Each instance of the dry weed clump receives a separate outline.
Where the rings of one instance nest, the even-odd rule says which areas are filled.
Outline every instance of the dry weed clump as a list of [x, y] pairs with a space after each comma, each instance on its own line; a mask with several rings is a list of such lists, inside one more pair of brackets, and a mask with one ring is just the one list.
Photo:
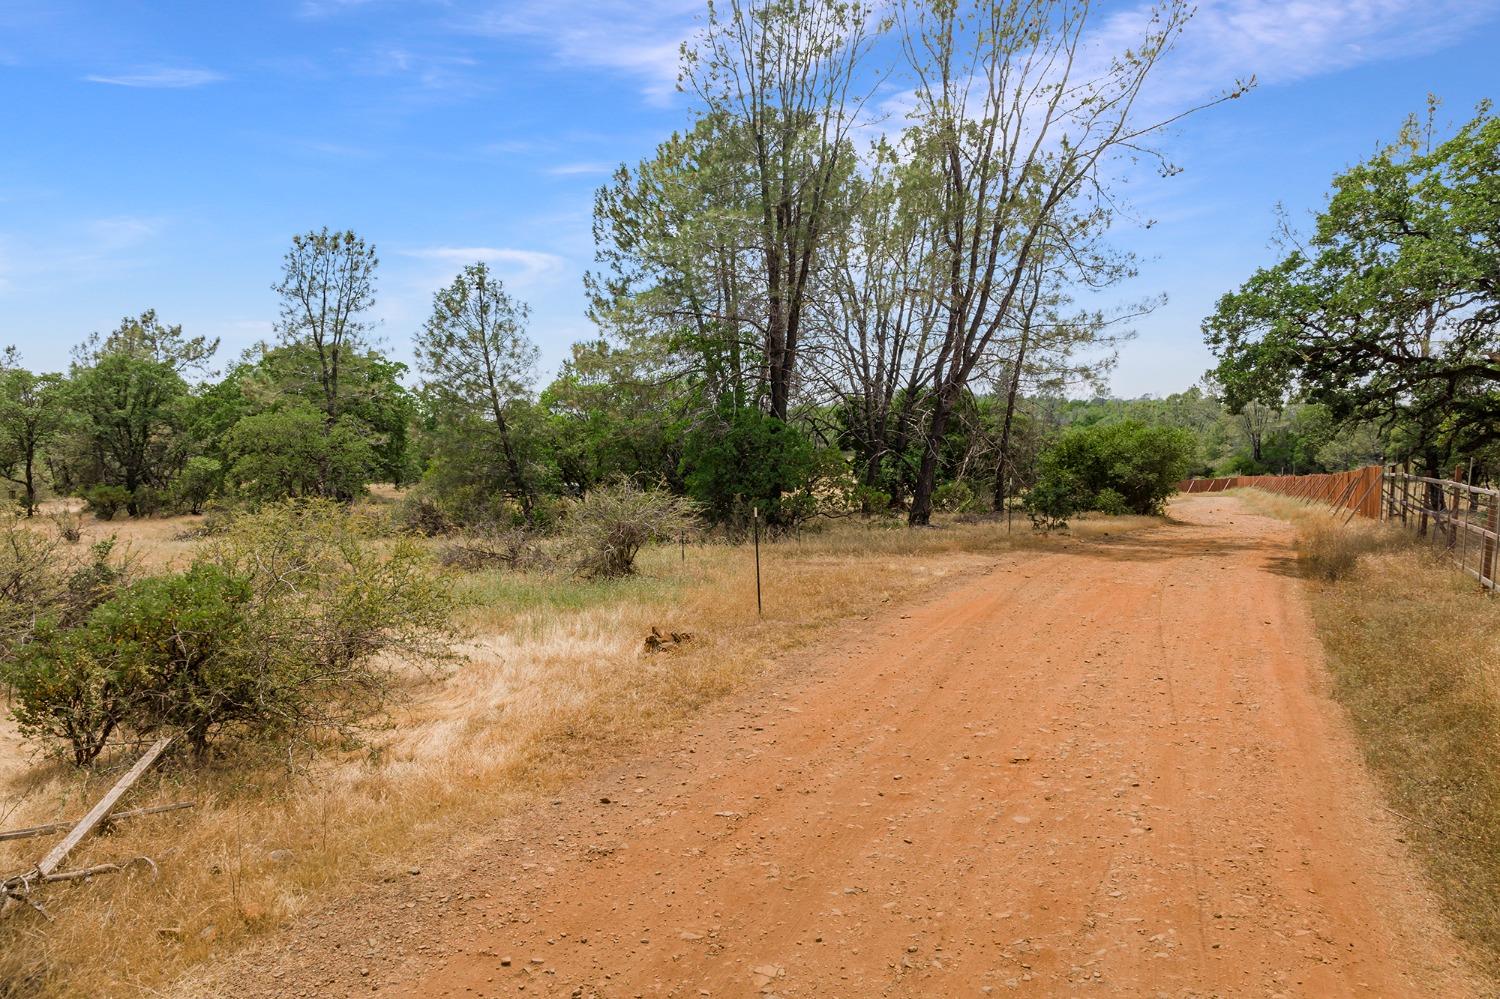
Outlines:
[[1410, 536], [1396, 529], [1372, 524], [1368, 522], [1344, 524], [1341, 519], [1333, 520], [1325, 517], [1309, 517], [1300, 525], [1298, 545], [1299, 558], [1316, 577], [1328, 581], [1338, 581], [1351, 577], [1362, 558], [1412, 546]]
[[477, 572], [501, 568], [517, 571], [544, 572], [554, 567], [556, 560], [547, 550], [539, 536], [523, 527], [503, 527], [490, 525], [468, 529], [440, 550], [439, 559], [444, 566], [461, 572]]
[[1472, 579], [1390, 528], [1356, 519], [1342, 536], [1332, 537], [1343, 525], [1330, 525], [1326, 510], [1251, 492], [1253, 505], [1293, 520], [1299, 531], [1299, 553], [1313, 572], [1310, 600], [1338, 699], [1350, 713], [1366, 757], [1432, 877], [1453, 926], [1491, 976], [1500, 977], [1500, 602], [1484, 594]]
[[[161, 865], [159, 881], [134, 871], [57, 893], [48, 901], [52, 922], [30, 916], [0, 924], [0, 996], [154, 996], [190, 968], [276, 930], [376, 878], [403, 875], [415, 856], [489, 827], [495, 817], [677, 724], [758, 674], [774, 656], [804, 644], [829, 625], [867, 614], [986, 560], [978, 554], [1056, 542], [1000, 523], [889, 531], [844, 521], [822, 532], [761, 547], [766, 616], [755, 613], [754, 563], [747, 546], [707, 544], [642, 548], [632, 577], [594, 580], [508, 568], [456, 573], [450, 580], [460, 607], [460, 661], [438, 673], [405, 672], [406, 689], [385, 729], [367, 734], [365, 746], [323, 745], [317, 756], [273, 759], [245, 750], [197, 770], [166, 768], [132, 793], [131, 806], [194, 799], [197, 809], [131, 822], [79, 850], [79, 865], [146, 854]], [[0, 762], [0, 824], [7, 828], [77, 817], [118, 773], [109, 766], [86, 773], [13, 756]], [[1076, 522], [1074, 536], [1111, 534], [1161, 522], [1153, 518], [1102, 518]], [[694, 637], [671, 655], [647, 655], [641, 638], [653, 625]], [[34, 862], [47, 841], [0, 842], [0, 867], [20, 869]], [[0, 748], [15, 745], [8, 723], [0, 727]]]

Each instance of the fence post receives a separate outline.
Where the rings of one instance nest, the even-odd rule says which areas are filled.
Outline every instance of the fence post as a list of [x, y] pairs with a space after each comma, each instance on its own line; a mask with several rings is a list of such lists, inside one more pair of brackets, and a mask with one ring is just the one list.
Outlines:
[[1412, 524], [1409, 519], [1412, 514], [1412, 461], [1401, 464], [1401, 525], [1408, 529]]
[[759, 526], [758, 507], [752, 507], [752, 514], [754, 542], [757, 608], [758, 616], [763, 616], [763, 612], [761, 588], [761, 571], [759, 549]]
[[1494, 569], [1496, 542], [1493, 535], [1500, 533], [1500, 495], [1491, 495], [1487, 520], [1487, 528], [1490, 533], [1484, 540], [1482, 562], [1482, 579], [1488, 579], [1491, 593], [1495, 593], [1495, 580]]
[[1419, 485], [1418, 493], [1421, 498], [1421, 504], [1419, 508], [1419, 524], [1418, 531], [1419, 537], [1428, 537], [1429, 515], [1428, 504], [1434, 488], [1428, 483], [1424, 482]]
[[1462, 474], [1462, 466], [1455, 467], [1455, 478], [1452, 490], [1452, 499], [1448, 513], [1449, 523], [1449, 537], [1447, 545], [1450, 551], [1456, 548], [1459, 540], [1459, 529], [1457, 515], [1461, 506], [1460, 493], [1457, 477]]

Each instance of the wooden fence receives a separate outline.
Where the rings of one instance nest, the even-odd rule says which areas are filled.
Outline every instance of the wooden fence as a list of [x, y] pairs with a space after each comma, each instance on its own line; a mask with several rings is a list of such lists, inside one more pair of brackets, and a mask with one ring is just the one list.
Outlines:
[[1412, 474], [1409, 470], [1392, 465], [1385, 468], [1382, 509], [1386, 521], [1403, 525], [1412, 530], [1435, 551], [1440, 551], [1492, 593], [1496, 593], [1497, 543], [1500, 539], [1500, 490], [1475, 486], [1458, 479], [1440, 479]]
[[1256, 488], [1349, 511], [1346, 522], [1357, 516], [1397, 523], [1415, 532], [1426, 543], [1449, 558], [1492, 593], [1496, 593], [1497, 547], [1500, 543], [1500, 490], [1474, 486], [1459, 479], [1440, 479], [1416, 475], [1398, 466], [1371, 466], [1340, 473], [1287, 476], [1241, 476], [1185, 480], [1177, 488], [1184, 493], [1216, 492], [1234, 488]]

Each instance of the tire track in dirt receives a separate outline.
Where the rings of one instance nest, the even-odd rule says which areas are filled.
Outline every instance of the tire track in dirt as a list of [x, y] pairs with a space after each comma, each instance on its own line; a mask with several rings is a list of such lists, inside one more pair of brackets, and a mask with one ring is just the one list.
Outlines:
[[1324, 694], [1320, 654], [1291, 569], [1290, 529], [1217, 494], [1178, 502], [1174, 525], [1097, 543], [1006, 557], [993, 568], [884, 619], [731, 707], [714, 712], [655, 758], [607, 775], [511, 823], [449, 865], [456, 879], [441, 904], [394, 910], [379, 893], [318, 923], [313, 937], [235, 978], [236, 995], [278, 995], [843, 996], [1081, 995], [1170, 996], [1457, 996], [1478, 993], [1361, 765], [1343, 716]]

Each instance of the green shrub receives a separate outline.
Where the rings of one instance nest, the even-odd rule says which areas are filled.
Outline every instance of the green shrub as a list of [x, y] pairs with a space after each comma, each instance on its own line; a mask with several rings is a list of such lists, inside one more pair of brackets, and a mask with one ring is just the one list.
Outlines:
[[933, 495], [933, 505], [935, 509], [946, 512], [960, 512], [970, 509], [975, 500], [975, 493], [967, 481], [962, 479], [955, 479], [938, 486]]
[[572, 504], [564, 525], [564, 549], [574, 570], [581, 575], [591, 578], [613, 578], [633, 574], [638, 551], [648, 542], [674, 538], [696, 526], [698, 509], [692, 501], [658, 490], [643, 490], [626, 479], [616, 484], [598, 488]]
[[1121, 421], [1071, 429], [1040, 456], [1038, 480], [1026, 497], [1027, 509], [1037, 526], [1057, 526], [1081, 511], [1096, 510], [1112, 513], [1157, 514], [1191, 464], [1196, 446], [1191, 434], [1181, 429]]
[[282, 701], [297, 692], [282, 690], [279, 648], [262, 648], [250, 638], [246, 608], [252, 594], [247, 583], [211, 566], [197, 565], [185, 573], [143, 579], [96, 607], [78, 628], [50, 630], [27, 648], [12, 672], [16, 718], [23, 735], [66, 741], [78, 766], [92, 762], [118, 727], [125, 726], [142, 736], [165, 728], [177, 731], [200, 754], [218, 729], [239, 721], [282, 722]]
[[849, 505], [864, 514], [872, 516], [893, 515], [892, 498], [890, 494], [877, 488], [856, 483], [849, 493]]
[[[223, 535], [208, 542], [201, 559], [250, 580], [257, 612], [276, 618], [273, 623], [304, 650], [326, 682], [341, 685], [351, 705], [366, 691], [374, 695], [375, 707], [383, 703], [391, 658], [418, 661], [444, 656], [454, 602], [450, 587], [432, 571], [428, 553], [410, 538], [376, 544], [372, 523], [331, 500], [276, 503], [236, 518]], [[377, 666], [369, 660], [384, 655], [386, 662]]]
[[130, 502], [128, 506], [131, 515], [135, 517], [152, 517], [161, 513], [167, 508], [170, 497], [168, 493], [150, 486], [140, 486], [132, 493]]
[[1091, 505], [1093, 510], [1111, 516], [1119, 516], [1131, 513], [1130, 508], [1124, 496], [1114, 489], [1106, 487], [1095, 494]]
[[174, 502], [178, 509], [195, 515], [202, 513], [204, 505], [222, 489], [224, 473], [222, 464], [216, 459], [200, 456], [189, 458], [174, 481], [172, 490]]
[[12, 514], [0, 514], [0, 659], [27, 640], [37, 618], [61, 603], [66, 591], [66, 575], [60, 567], [64, 552], [59, 539], [49, 538], [25, 524]]
[[229, 477], [238, 493], [253, 502], [272, 502], [284, 499], [323, 497], [349, 501], [363, 492], [377, 458], [358, 420], [345, 417], [329, 426], [321, 412], [302, 402], [288, 407], [243, 418], [229, 431], [228, 450], [231, 462]]
[[108, 664], [95, 648], [84, 648], [73, 632], [61, 632], [49, 625], [44, 625], [6, 668], [6, 680], [11, 692], [11, 712], [21, 733], [30, 738], [61, 741], [69, 747], [75, 765], [84, 766], [92, 762], [105, 747], [128, 709], [123, 700], [127, 688], [110, 671]]
[[681, 467], [687, 491], [712, 522], [736, 526], [747, 521], [752, 509], [758, 509], [765, 523], [775, 528], [790, 528], [817, 513], [816, 491], [832, 471], [830, 466], [838, 456], [821, 453], [814, 442], [801, 429], [750, 408], [720, 412], [717, 418], [687, 435]]
[[89, 547], [86, 554], [64, 547], [60, 538], [50, 537], [13, 516], [0, 520], [0, 666], [4, 665], [41, 630], [50, 627], [72, 627], [127, 580], [131, 568], [129, 557], [120, 551], [112, 538]]
[[361, 723], [387, 706], [400, 662], [444, 657], [453, 601], [449, 591], [412, 541], [375, 546], [361, 521], [336, 504], [326, 501], [308, 504], [276, 504], [237, 518], [186, 571], [145, 579], [118, 590], [76, 622], [47, 623], [15, 659], [6, 675], [16, 695], [13, 710], [26, 735], [67, 744], [80, 766], [93, 760], [114, 733], [175, 733], [200, 755], [225, 737], [282, 741], [323, 731], [350, 736]]
[[75, 559], [65, 564], [64, 588], [61, 601], [48, 610], [47, 616], [61, 626], [70, 627], [78, 623], [97, 606], [112, 598], [119, 589], [128, 584], [133, 571], [133, 561], [128, 552], [121, 552], [116, 538], [112, 537], [90, 545], [86, 559]]
[[111, 521], [117, 513], [132, 501], [132, 493], [124, 487], [112, 485], [96, 485], [84, 491], [83, 496], [89, 510], [98, 520]]

